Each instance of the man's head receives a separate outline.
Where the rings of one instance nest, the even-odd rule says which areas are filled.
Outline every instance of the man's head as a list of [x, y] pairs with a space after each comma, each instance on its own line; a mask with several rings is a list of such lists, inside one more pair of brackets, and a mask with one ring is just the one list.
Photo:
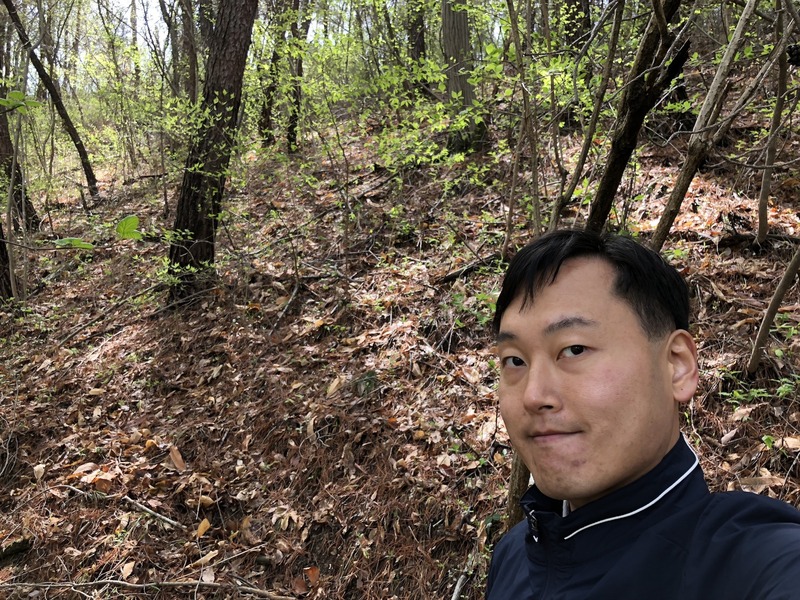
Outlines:
[[554, 281], [562, 264], [567, 260], [580, 257], [596, 257], [606, 261], [615, 268], [614, 292], [630, 306], [638, 316], [641, 326], [651, 339], [678, 329], [689, 330], [689, 302], [688, 289], [682, 277], [656, 253], [627, 237], [610, 234], [600, 234], [579, 230], [560, 230], [541, 237], [523, 248], [512, 260], [506, 273], [502, 289], [497, 301], [493, 325], [497, 334], [502, 317], [509, 304], [518, 297], [523, 298], [523, 307], [532, 302], [539, 291]]
[[655, 467], [679, 438], [679, 405], [692, 397], [697, 384], [696, 348], [688, 332], [688, 294], [685, 284], [675, 270], [654, 253], [626, 238], [563, 230], [544, 236], [519, 252], [510, 265], [497, 305], [495, 324], [501, 367], [499, 392], [501, 412], [513, 444], [532, 473], [537, 486], [548, 496], [568, 500], [575, 509], [629, 484]]

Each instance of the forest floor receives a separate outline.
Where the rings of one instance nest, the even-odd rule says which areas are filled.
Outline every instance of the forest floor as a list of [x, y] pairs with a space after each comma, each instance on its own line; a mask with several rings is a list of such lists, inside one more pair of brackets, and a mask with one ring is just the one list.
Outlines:
[[[503, 533], [511, 450], [494, 398], [497, 379], [489, 321], [504, 267], [498, 258], [505, 228], [505, 193], [511, 165], [477, 154], [459, 166], [428, 165], [393, 172], [354, 141], [346, 161], [336, 162], [308, 147], [302, 159], [244, 154], [246, 176], [230, 184], [219, 242], [219, 283], [210, 294], [183, 308], [165, 307], [166, 217], [161, 179], [147, 178], [125, 185], [107, 173], [102, 200], [86, 214], [76, 199], [54, 203], [46, 220], [57, 236], [90, 240], [94, 250], [61, 249], [29, 251], [24, 265], [29, 300], [0, 308], [0, 596], [11, 598], [380, 598], [419, 599], [482, 598], [492, 546]], [[746, 489], [800, 504], [800, 335], [800, 293], [796, 287], [786, 296], [756, 378], [741, 376], [758, 324], [800, 236], [800, 181], [787, 171], [777, 173], [770, 219], [772, 238], [758, 251], [751, 247], [758, 177], [717, 168], [698, 174], [664, 252], [687, 278], [692, 292], [702, 377], [701, 389], [684, 414], [684, 431], [698, 453], [713, 489]], [[646, 240], [654, 226], [681, 159], [673, 148], [645, 148], [614, 218]], [[129, 213], [140, 217], [143, 241], [115, 239], [114, 225]], [[516, 218], [513, 245], [519, 248], [530, 236], [523, 211]], [[168, 182], [169, 202], [174, 205], [177, 182]], [[50, 237], [41, 233], [36, 243], [52, 249]]]

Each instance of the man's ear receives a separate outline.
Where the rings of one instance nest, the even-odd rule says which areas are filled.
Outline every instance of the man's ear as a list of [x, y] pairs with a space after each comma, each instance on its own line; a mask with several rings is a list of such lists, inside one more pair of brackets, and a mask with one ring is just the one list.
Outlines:
[[670, 336], [667, 346], [668, 356], [672, 377], [673, 396], [676, 402], [684, 403], [689, 401], [693, 396], [698, 385], [699, 377], [697, 362], [697, 351], [695, 343], [691, 335], [686, 330], [675, 330]]

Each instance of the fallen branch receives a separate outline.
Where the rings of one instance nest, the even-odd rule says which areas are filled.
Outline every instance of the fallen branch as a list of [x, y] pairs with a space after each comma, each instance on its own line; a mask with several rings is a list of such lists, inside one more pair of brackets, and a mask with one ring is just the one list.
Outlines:
[[499, 259], [501, 255], [497, 252], [474, 261], [466, 266], [447, 274], [436, 280], [435, 284], [440, 285], [452, 282], [471, 273], [480, 267], [488, 264]]
[[222, 590], [234, 590], [240, 593], [246, 593], [255, 596], [272, 600], [297, 600], [293, 597], [285, 596], [272, 592], [249, 586], [227, 583], [205, 582], [197, 580], [179, 581], [169, 581], [137, 584], [119, 580], [112, 580], [108, 579], [89, 582], [25, 582], [0, 584], [0, 589], [24, 589], [28, 588], [41, 589], [75, 589], [111, 586], [132, 590], [157, 590], [161, 588], [178, 588], [185, 587], [204, 588]]
[[165, 516], [158, 513], [125, 495], [122, 499], [126, 501], [141, 511], [162, 521], [174, 527], [184, 530], [187, 528], [184, 525]]

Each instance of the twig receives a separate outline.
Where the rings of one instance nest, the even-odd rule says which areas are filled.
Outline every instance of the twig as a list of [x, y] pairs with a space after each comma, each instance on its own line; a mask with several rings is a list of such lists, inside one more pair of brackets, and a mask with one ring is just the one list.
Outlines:
[[500, 253], [494, 253], [481, 258], [457, 270], [451, 272], [438, 279], [435, 283], [438, 285], [449, 283], [469, 274], [480, 267], [500, 259]]
[[[172, 526], [186, 531], [186, 526], [163, 515], [158, 513], [127, 496], [121, 496], [121, 499], [126, 501], [136, 508]], [[63, 488], [68, 489], [80, 495], [87, 497], [94, 496], [90, 493], [68, 484], [59, 484], [51, 487], [54, 488]], [[120, 496], [111, 496], [104, 494], [99, 494], [104, 498], [115, 498]]]
[[186, 587], [205, 588], [223, 590], [235, 590], [241, 593], [247, 593], [255, 596], [272, 600], [297, 600], [293, 597], [285, 596], [272, 592], [253, 587], [228, 583], [206, 582], [197, 580], [177, 581], [168, 581], [136, 584], [120, 580], [107, 579], [88, 582], [25, 582], [0, 584], [0, 589], [21, 589], [28, 588], [51, 589], [61, 589], [68, 588], [75, 589], [108, 586], [113, 586], [133, 590], [146, 590], [164, 588], [175, 588]]
[[174, 527], [185, 530], [186, 526], [165, 516], [158, 513], [127, 496], [121, 498], [126, 501], [138, 509]]
[[277, 317], [270, 332], [270, 336], [274, 333], [278, 325], [288, 310], [299, 290], [300, 285], [300, 281], [297, 280], [290, 296], [284, 307], [280, 313]]

